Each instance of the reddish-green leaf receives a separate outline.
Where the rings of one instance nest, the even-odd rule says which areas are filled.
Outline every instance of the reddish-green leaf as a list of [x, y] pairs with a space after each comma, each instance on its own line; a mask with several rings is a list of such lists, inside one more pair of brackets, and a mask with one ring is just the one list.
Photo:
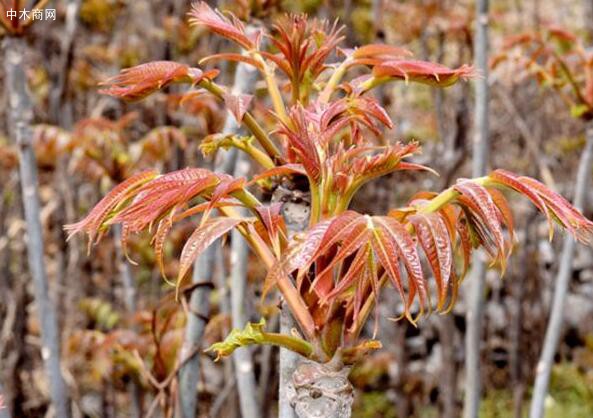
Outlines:
[[375, 77], [391, 77], [407, 81], [411, 81], [441, 87], [446, 87], [455, 83], [460, 79], [464, 80], [476, 77], [476, 72], [474, 68], [470, 66], [464, 65], [456, 69], [449, 68], [440, 64], [422, 61], [412, 60], [395, 60], [382, 63], [373, 68], [373, 73]]
[[245, 94], [237, 95], [226, 93], [222, 95], [226, 106], [231, 113], [234, 117], [238, 124], [240, 124], [251, 103], [253, 96]]
[[229, 218], [215, 218], [207, 221], [204, 225], [197, 228], [188, 239], [185, 244], [181, 253], [179, 271], [177, 281], [178, 287], [181, 282], [191, 267], [193, 263], [202, 252], [211, 244], [219, 238], [241, 223], [243, 219]]
[[430, 214], [422, 214], [414, 215], [409, 218], [415, 228], [417, 236], [432, 270], [436, 281], [438, 292], [438, 300], [437, 309], [441, 311], [446, 300], [453, 264], [453, 257], [451, 245], [451, 241], [446, 224], [440, 214], [436, 213]]
[[156, 177], [158, 173], [154, 170], [148, 170], [135, 175], [118, 185], [105, 196], [89, 213], [84, 219], [77, 223], [67, 225], [63, 228], [69, 233], [68, 239], [78, 232], [84, 232], [88, 234], [89, 238], [89, 249], [100, 231], [104, 223], [117, 207], [134, 194], [144, 185]]
[[189, 22], [193, 25], [201, 25], [205, 26], [211, 31], [223, 37], [235, 42], [244, 48], [248, 50], [256, 48], [258, 43], [259, 32], [253, 39], [247, 35], [244, 24], [233, 15], [229, 13], [229, 19], [220, 12], [211, 8], [204, 0], [193, 4], [191, 11], [189, 13], [190, 17]]
[[147, 96], [173, 82], [186, 82], [195, 84], [204, 78], [204, 74], [199, 68], [191, 68], [187, 65], [171, 61], [156, 61], [121, 70], [123, 71], [119, 74], [99, 84], [108, 87], [99, 91], [100, 93], [118, 97], [128, 100], [133, 101], [139, 100]]

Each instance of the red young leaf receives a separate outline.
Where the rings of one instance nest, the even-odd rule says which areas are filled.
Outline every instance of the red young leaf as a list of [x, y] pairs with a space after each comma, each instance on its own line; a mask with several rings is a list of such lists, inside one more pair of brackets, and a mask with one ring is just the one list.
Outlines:
[[587, 219], [564, 198], [560, 195], [554, 192], [541, 183], [529, 177], [523, 176], [519, 176], [508, 171], [499, 169], [491, 173], [489, 177], [496, 183], [513, 189], [528, 198], [541, 211], [547, 216], [548, 221], [550, 228], [550, 238], [552, 237], [553, 231], [553, 220], [556, 220], [561, 226], [565, 228], [578, 240], [584, 243], [590, 243], [593, 236], [593, 222]]
[[220, 54], [215, 54], [205, 57], [200, 60], [200, 64], [202, 64], [211, 61], [220, 61], [218, 60], [233, 61], [240, 62], [248, 64], [260, 70], [264, 70], [261, 62], [247, 55], [236, 53], [218, 53]]
[[284, 223], [284, 219], [280, 211], [282, 206], [282, 202], [278, 202], [268, 205], [255, 207], [267, 232], [269, 240], [275, 246], [276, 254], [280, 254], [280, 249], [276, 247], [277, 240], [280, 232], [282, 232], [285, 237], [286, 235], [286, 228]]
[[476, 72], [474, 68], [470, 66], [464, 65], [456, 69], [449, 68], [440, 64], [422, 61], [412, 60], [394, 60], [381, 63], [373, 68], [373, 73], [375, 77], [390, 77], [441, 87], [446, 87], [455, 83], [460, 79], [464, 80], [476, 77]]
[[223, 96], [226, 106], [234, 117], [238, 124], [240, 124], [254, 96], [245, 94], [238, 95], [234, 95], [230, 93], [224, 93]]
[[169, 61], [155, 61], [122, 70], [120, 74], [108, 79], [99, 84], [108, 88], [99, 90], [100, 93], [118, 97], [132, 101], [140, 100], [171, 83], [176, 82], [185, 82], [195, 84], [199, 82], [205, 75], [199, 68], [191, 68], [185, 64]]
[[[487, 189], [470, 180], [461, 180], [453, 187], [463, 195], [457, 199], [471, 212], [477, 222], [476, 226], [481, 234], [487, 249], [490, 249], [489, 244], [493, 245], [496, 251], [492, 254], [496, 260], [499, 260], [504, 270], [504, 264], [506, 260], [507, 254], [505, 250], [505, 242], [499, 219], [499, 211]], [[470, 221], [474, 218], [469, 218]]]
[[426, 280], [422, 272], [421, 263], [417, 250], [416, 245], [410, 234], [406, 231], [405, 227], [394, 219], [389, 217], [374, 217], [373, 220], [377, 223], [384, 233], [385, 242], [391, 242], [391, 245], [396, 249], [398, 257], [403, 263], [406, 269], [410, 286], [408, 300], [408, 310], [414, 297], [414, 292], [417, 291], [419, 296], [420, 302], [421, 312], [426, 305], [428, 294]]
[[445, 222], [439, 213], [434, 213], [430, 214], [418, 214], [409, 218], [415, 228], [417, 236], [433, 272], [436, 281], [438, 292], [438, 300], [437, 309], [442, 310], [446, 299], [453, 266], [453, 256], [451, 244], [452, 241]]
[[306, 172], [301, 164], [285, 164], [285, 165], [274, 167], [263, 172], [253, 177], [249, 184], [252, 184], [260, 180], [265, 179], [270, 177], [291, 175], [292, 174], [297, 174], [306, 175]]
[[178, 287], [181, 282], [191, 267], [193, 263], [197, 258], [208, 246], [242, 222], [242, 219], [226, 218], [221, 218], [210, 219], [203, 225], [197, 228], [188, 239], [185, 244], [181, 253], [179, 271], [177, 281]]
[[130, 232], [137, 232], [149, 226], [175, 206], [183, 205], [205, 190], [216, 186], [220, 182], [219, 176], [205, 169], [193, 168], [187, 168], [160, 176], [145, 184], [139, 189], [133, 202], [116, 216], [113, 222], [119, 222], [130, 223]]
[[117, 206], [136, 193], [138, 189], [148, 182], [157, 177], [158, 173], [154, 170], [149, 170], [137, 174], [131, 177], [111, 190], [89, 213], [84, 219], [74, 224], [65, 225], [64, 229], [68, 232], [68, 239], [78, 232], [84, 232], [88, 234], [89, 238], [89, 251], [104, 223]]
[[259, 34], [253, 39], [247, 35], [244, 24], [233, 15], [229, 13], [229, 18], [223, 15], [220, 11], [212, 9], [204, 0], [193, 4], [192, 9], [189, 13], [190, 17], [189, 22], [193, 25], [201, 25], [205, 26], [211, 31], [223, 37], [235, 42], [247, 50], [257, 48]]
[[352, 52], [352, 57], [356, 59], [363, 58], [374, 58], [380, 60], [391, 60], [413, 55], [413, 53], [407, 49], [395, 46], [383, 44], [368, 44], [357, 48]]
[[153, 238], [153, 243], [156, 261], [160, 271], [163, 278], [167, 279], [164, 266], [163, 257], [164, 247], [167, 235], [171, 229], [173, 225], [173, 219], [176, 209], [177, 208], [173, 208], [170, 213], [160, 220], [158, 225], [157, 230]]

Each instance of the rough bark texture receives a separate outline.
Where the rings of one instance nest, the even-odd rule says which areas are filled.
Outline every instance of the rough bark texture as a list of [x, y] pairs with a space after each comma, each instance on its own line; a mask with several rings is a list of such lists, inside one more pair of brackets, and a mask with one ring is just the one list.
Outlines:
[[[272, 197], [272, 202], [282, 202], [282, 213], [290, 235], [305, 229], [307, 225], [310, 213], [310, 193], [298, 190], [291, 184], [277, 186]], [[294, 408], [290, 396], [292, 376], [296, 369], [300, 356], [291, 351], [280, 347], [279, 376], [279, 409], [278, 418], [296, 418]], [[283, 334], [291, 334], [296, 325], [286, 304], [282, 303], [280, 315], [280, 332]]]
[[287, 388], [290, 402], [299, 418], [351, 418], [354, 395], [353, 387], [348, 378], [350, 369], [338, 363], [332, 362], [322, 364], [307, 360], [303, 360], [299, 363], [294, 372], [290, 383]]
[[[483, 310], [484, 277], [486, 270], [482, 251], [476, 251], [472, 261], [472, 270], [470, 274], [471, 290], [470, 288], [467, 315], [466, 354], [465, 371], [466, 369], [464, 410], [464, 418], [478, 418], [481, 387], [480, 360], [481, 335]], [[476, 66], [483, 76], [476, 81], [476, 93], [472, 175], [476, 177], [481, 176], [486, 172], [487, 166], [489, 143], [488, 103], [489, 99], [488, 74], [488, 20], [489, 4], [488, 0], [477, 0], [476, 27], [476, 33], [474, 57]]]
[[31, 124], [33, 116], [33, 107], [28, 92], [25, 68], [23, 62], [26, 45], [24, 39], [7, 37], [4, 41], [5, 90], [8, 96], [9, 110], [9, 130], [18, 147], [20, 177], [27, 235], [27, 247], [29, 271], [32, 278], [38, 317], [40, 325], [42, 345], [41, 354], [44, 361], [48, 377], [51, 401], [56, 415], [61, 418], [70, 417], [70, 408], [67, 389], [61, 373], [60, 362], [59, 331], [55, 308], [50, 298], [44, 256], [43, 232], [40, 217], [40, 205], [38, 193], [37, 165], [31, 142]]
[[[545, 401], [548, 391], [549, 381], [555, 355], [561, 334], [566, 297], [573, 269], [573, 261], [576, 242], [571, 236], [566, 235], [563, 246], [558, 273], [556, 278], [551, 313], [547, 328], [541, 356], [536, 369], [536, 376], [530, 412], [530, 418], [543, 418], [545, 410]], [[593, 160], [593, 122], [589, 122], [586, 132], [586, 143], [581, 155], [577, 175], [573, 203], [576, 208], [582, 211], [585, 204], [586, 194], [591, 176]]]
[[[200, 345], [209, 312], [209, 301], [211, 286], [203, 286], [196, 289], [192, 294], [189, 305], [192, 312], [199, 312], [200, 316], [190, 312], [186, 328], [184, 342], [180, 354], [181, 360], [194, 351]], [[180, 369], [177, 416], [179, 418], [194, 418], [197, 406], [197, 398], [196, 389], [200, 374], [199, 356], [195, 356]], [[212, 283], [215, 262], [216, 258], [214, 249], [218, 243], [214, 242], [205, 253], [196, 260], [192, 279], [193, 283]], [[240, 63], [237, 67], [234, 81], [233, 94], [247, 93], [254, 87], [256, 74], [248, 65]], [[233, 173], [237, 156], [237, 149], [232, 149], [220, 154], [215, 165], [215, 171]], [[229, 114], [225, 122], [222, 134], [230, 134], [238, 132], [240, 128], [233, 117]]]

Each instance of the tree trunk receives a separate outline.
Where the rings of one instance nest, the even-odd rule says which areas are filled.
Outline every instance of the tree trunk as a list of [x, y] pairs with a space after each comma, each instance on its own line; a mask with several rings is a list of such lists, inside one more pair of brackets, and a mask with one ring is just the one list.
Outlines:
[[4, 396], [4, 392], [3, 387], [1, 381], [0, 383], [0, 418], [11, 418], [11, 415], [9, 410], [6, 404], [6, 399], [2, 396]]
[[[543, 418], [545, 410], [545, 401], [548, 391], [549, 381], [555, 355], [561, 335], [565, 301], [570, 280], [572, 276], [572, 264], [576, 242], [568, 233], [565, 238], [557, 277], [555, 282], [554, 295], [549, 322], [540, 359], [537, 366], [535, 383], [530, 411], [530, 418]], [[586, 143], [581, 155], [577, 175], [573, 203], [576, 208], [582, 211], [584, 209], [587, 193], [588, 185], [591, 175], [593, 155], [593, 122], [589, 122], [586, 131]]]
[[[279, 363], [279, 409], [278, 418], [296, 418], [295, 412], [290, 397], [290, 388], [292, 376], [296, 369], [299, 358], [298, 354], [284, 348], [280, 348]], [[280, 316], [280, 333], [290, 335], [292, 329], [296, 326], [294, 320], [285, 303], [282, 302]]]
[[[470, 273], [471, 285], [466, 316], [467, 329], [465, 342], [466, 351], [465, 372], [466, 370], [464, 409], [464, 418], [478, 418], [481, 389], [480, 355], [484, 284], [486, 269], [483, 252], [477, 250], [472, 260], [472, 269]], [[476, 93], [472, 173], [474, 177], [482, 176], [486, 172], [489, 146], [488, 102], [489, 98], [488, 73], [488, 22], [489, 4], [488, 0], [477, 0], [475, 49], [474, 54], [476, 67], [482, 73], [482, 77], [476, 81]]]
[[37, 312], [40, 324], [42, 345], [41, 353], [44, 361], [48, 377], [51, 399], [56, 416], [63, 418], [71, 417], [67, 389], [61, 373], [60, 358], [59, 330], [54, 306], [49, 296], [46, 270], [44, 259], [44, 247], [42, 226], [40, 220], [40, 205], [38, 193], [37, 164], [31, 142], [32, 131], [30, 126], [33, 118], [33, 107], [28, 92], [25, 67], [23, 62], [26, 45], [24, 39], [7, 37], [4, 41], [5, 88], [8, 96], [9, 118], [8, 128], [17, 145], [19, 157], [19, 165], [22, 195], [26, 223], [28, 263], [34, 289]]
[[291, 381], [287, 388], [288, 396], [298, 418], [350, 418], [352, 413], [352, 406], [354, 395], [353, 387], [348, 378], [350, 368], [343, 366], [340, 361], [333, 360], [325, 364], [321, 364], [308, 360], [301, 361], [293, 372]]
[[[132, 274], [131, 266], [125, 256], [121, 241], [121, 225], [114, 225], [114, 233], [118, 272], [123, 286], [123, 298], [126, 309], [133, 316], [136, 311], [136, 286], [134, 278]], [[140, 418], [142, 415], [142, 398], [141, 389], [136, 381], [130, 381], [127, 385], [130, 398], [130, 418]]]
[[[243, 329], [248, 321], [245, 310], [248, 305], [246, 301], [251, 299], [246, 295], [247, 281], [247, 265], [249, 249], [246, 242], [239, 231], [233, 230], [231, 236], [231, 297], [232, 319], [233, 328]], [[262, 418], [259, 404], [251, 352], [251, 347], [242, 347], [233, 352], [233, 358], [242, 418]], [[250, 165], [244, 154], [239, 154], [237, 160], [234, 171], [234, 178], [247, 177]], [[239, 209], [240, 214], [248, 216], [245, 208]]]
[[[186, 328], [184, 342], [180, 354], [180, 359], [184, 359], [188, 354], [195, 352], [195, 348], [200, 345], [209, 311], [209, 301], [211, 286], [200, 286], [191, 294], [190, 307], [193, 312], [200, 312], [200, 317], [190, 312]], [[197, 402], [196, 388], [200, 374], [199, 365], [199, 356], [195, 355], [191, 360], [186, 362], [179, 372], [179, 384], [177, 418], [191, 418], [195, 417]], [[213, 248], [220, 243], [217, 241], [210, 246], [203, 255], [196, 260], [192, 279], [193, 283], [212, 283], [213, 272], [216, 258]], [[243, 94], [248, 92], [254, 87], [257, 73], [252, 68], [245, 64], [239, 63], [236, 70], [232, 94]], [[233, 173], [237, 156], [237, 150], [233, 148], [228, 151], [219, 153], [215, 166], [215, 171], [220, 172]], [[228, 114], [222, 133], [229, 134], [238, 132], [240, 128], [233, 116]]]
[[585, 16], [585, 29], [589, 38], [588, 41], [590, 44], [593, 43], [593, 0], [584, 0]]

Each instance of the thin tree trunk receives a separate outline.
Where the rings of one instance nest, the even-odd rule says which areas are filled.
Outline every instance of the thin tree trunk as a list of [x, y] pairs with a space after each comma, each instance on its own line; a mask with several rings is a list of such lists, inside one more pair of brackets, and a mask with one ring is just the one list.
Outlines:
[[32, 131], [30, 126], [33, 118], [33, 106], [28, 92], [25, 67], [23, 62], [26, 45], [24, 39], [7, 37], [4, 42], [5, 88], [8, 96], [9, 118], [9, 129], [18, 147], [20, 176], [23, 204], [26, 222], [28, 262], [34, 289], [38, 316], [41, 330], [42, 348], [41, 352], [48, 376], [51, 400], [57, 416], [61, 418], [71, 417], [67, 389], [61, 373], [60, 358], [59, 330], [54, 306], [49, 296], [47, 277], [44, 259], [44, 247], [42, 226], [40, 220], [40, 208], [36, 161], [31, 142]]
[[589, 39], [588, 40], [589, 43], [593, 43], [593, 0], [584, 0], [585, 16], [585, 29], [587, 33]]
[[513, 414], [515, 418], [522, 418], [523, 403], [525, 392], [525, 385], [523, 373], [522, 348], [522, 333], [524, 317], [525, 316], [523, 306], [525, 297], [527, 278], [530, 272], [529, 261], [532, 255], [531, 244], [532, 246], [531, 232], [535, 211], [528, 215], [524, 230], [525, 241], [522, 246], [520, 256], [520, 266], [516, 275], [516, 279], [511, 285], [513, 302], [515, 311], [508, 329], [509, 332], [508, 337], [510, 341], [510, 351], [509, 358], [510, 376], [513, 394]]
[[[215, 257], [215, 249], [212, 244], [198, 259], [194, 265], [192, 280], [194, 284], [204, 284], [194, 290], [190, 299], [188, 316], [184, 340], [179, 357], [184, 360], [200, 346], [210, 309], [210, 296], [212, 279], [214, 270], [212, 261]], [[179, 374], [178, 405], [177, 416], [181, 418], [194, 418], [197, 406], [197, 386], [200, 376], [200, 356], [196, 354], [181, 367]]]
[[[573, 269], [572, 264], [575, 250], [576, 242], [569, 234], [565, 236], [558, 274], [556, 278], [552, 307], [541, 356], [536, 369], [536, 376], [530, 412], [530, 418], [543, 418], [545, 410], [545, 401], [548, 391], [549, 381], [555, 355], [561, 335], [565, 301]], [[577, 174], [573, 205], [582, 212], [584, 208], [587, 194], [588, 184], [590, 180], [593, 158], [593, 122], [589, 122], [586, 131], [586, 143], [581, 155]]]
[[[464, 407], [464, 418], [478, 418], [481, 389], [480, 354], [483, 308], [483, 298], [486, 267], [484, 260], [483, 251], [475, 252], [472, 262], [471, 285], [466, 316], [467, 329], [465, 343], [466, 347], [465, 368], [466, 373]], [[482, 77], [476, 81], [476, 95], [472, 174], [477, 177], [482, 175], [486, 172], [489, 146], [488, 102], [489, 98], [488, 75], [488, 22], [489, 4], [488, 0], [477, 0], [475, 49], [474, 54], [476, 68], [482, 72]]]
[[442, 418], [454, 418], [458, 417], [457, 406], [457, 376], [458, 366], [456, 361], [455, 350], [456, 346], [455, 341], [457, 333], [452, 315], [444, 315], [439, 322], [439, 339], [441, 343], [442, 351], [442, 373], [440, 381], [439, 389], [442, 405]]
[[[284, 348], [280, 348], [279, 363], [279, 409], [278, 418], [297, 418], [290, 400], [290, 386], [293, 374], [297, 366], [299, 359], [298, 354]], [[296, 325], [289, 310], [285, 303], [282, 303], [280, 315], [280, 333], [290, 335], [292, 330]]]
[[82, 0], [69, 0], [66, 7], [66, 21], [64, 34], [61, 40], [59, 63], [56, 84], [50, 95], [50, 101], [49, 112], [53, 121], [63, 127], [68, 127], [72, 125], [72, 109], [70, 105], [66, 110], [63, 99], [68, 85], [69, 69], [72, 59], [73, 48], [78, 21], [78, 14]]
[[[231, 236], [231, 295], [232, 323], [234, 328], [243, 329], [248, 320], [246, 309], [249, 305], [245, 302], [250, 299], [246, 292], [247, 286], [247, 264], [249, 251], [245, 240], [237, 230], [233, 230]], [[258, 396], [254, 372], [254, 367], [250, 347], [243, 347], [236, 350], [233, 354], [233, 358], [242, 418], [261, 418], [261, 412], [258, 400]], [[250, 165], [244, 154], [239, 154], [237, 160], [234, 172], [234, 178], [247, 177]], [[245, 208], [240, 208], [240, 214], [247, 215]]]
[[0, 383], [0, 418], [11, 418], [11, 415], [9, 410], [6, 404], [6, 400], [4, 396], [4, 391], [1, 381]]
[[[136, 313], [136, 288], [130, 265], [124, 254], [121, 242], [121, 225], [115, 225], [114, 233], [118, 268], [120, 277], [123, 287], [123, 298], [127, 311], [131, 314]], [[142, 415], [142, 398], [141, 389], [136, 381], [132, 381], [127, 384], [130, 398], [130, 414], [131, 418], [140, 418]]]
[[[184, 359], [189, 353], [195, 352], [195, 348], [200, 345], [209, 311], [209, 298], [212, 286], [200, 286], [192, 293], [189, 305], [192, 312], [188, 313], [188, 321], [186, 327], [184, 342], [180, 354], [180, 359]], [[197, 402], [196, 388], [200, 373], [199, 356], [195, 355], [191, 360], [186, 362], [179, 372], [179, 384], [177, 418], [191, 418], [195, 417]], [[193, 283], [211, 283], [216, 259], [213, 249], [220, 242], [214, 242], [205, 253], [196, 260], [192, 279]], [[248, 93], [254, 87], [257, 74], [252, 68], [245, 64], [239, 63], [235, 72], [234, 86], [232, 91], [235, 95]], [[233, 173], [237, 156], [237, 150], [233, 149], [220, 153], [215, 164], [215, 171], [220, 172]], [[240, 128], [233, 117], [229, 114], [226, 119], [222, 134], [230, 134], [238, 132]], [[200, 312], [200, 316], [196, 316], [193, 312]]]

